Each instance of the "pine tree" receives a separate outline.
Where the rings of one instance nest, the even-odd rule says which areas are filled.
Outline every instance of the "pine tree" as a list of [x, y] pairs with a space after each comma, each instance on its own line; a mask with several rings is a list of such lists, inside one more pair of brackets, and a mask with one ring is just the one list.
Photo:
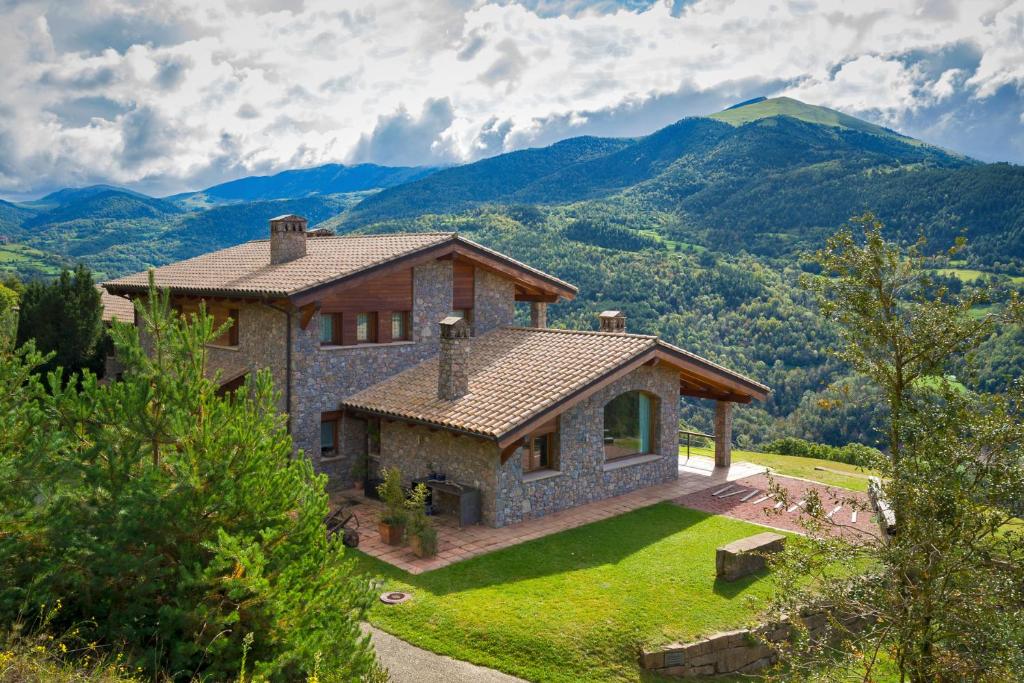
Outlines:
[[106, 643], [155, 676], [172, 671], [177, 676], [225, 680], [237, 678], [245, 650], [247, 672], [271, 680], [292, 681], [316, 674], [320, 680], [361, 680], [378, 670], [370, 644], [358, 626], [371, 602], [369, 579], [357, 574], [340, 541], [328, 539], [323, 521], [329, 510], [324, 476], [315, 474], [307, 458], [293, 458], [291, 439], [276, 408], [270, 373], [261, 372], [232, 396], [218, 397], [216, 378], [207, 377], [204, 345], [221, 333], [204, 312], [185, 321], [170, 311], [167, 297], [153, 290], [139, 308], [148, 354], [135, 327], [116, 323], [112, 335], [125, 370], [123, 381], [102, 385], [87, 371], [79, 385], [64, 382], [58, 371], [48, 375], [48, 393], [28, 371], [43, 360], [37, 356], [6, 354], [0, 361], [0, 379], [10, 383], [0, 398], [0, 412], [23, 416], [4, 424], [1, 470], [6, 483], [31, 480], [31, 489], [0, 511], [0, 526], [7, 535], [0, 543], [0, 622], [30, 605], [62, 603], [50, 628], [77, 628], [85, 639]]

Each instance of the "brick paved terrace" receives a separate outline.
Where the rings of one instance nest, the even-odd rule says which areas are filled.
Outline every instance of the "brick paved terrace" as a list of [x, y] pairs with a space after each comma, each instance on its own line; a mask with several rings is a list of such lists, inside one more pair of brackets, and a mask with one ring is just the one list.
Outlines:
[[680, 459], [679, 475], [676, 481], [649, 487], [500, 528], [477, 525], [459, 529], [457, 520], [447, 515], [432, 517], [438, 529], [438, 555], [429, 559], [418, 559], [408, 546], [388, 546], [381, 542], [377, 530], [377, 523], [384, 506], [380, 502], [365, 498], [360, 490], [353, 489], [336, 493], [332, 498], [332, 506], [353, 503], [352, 511], [359, 521], [360, 541], [359, 550], [412, 574], [433, 570], [473, 557], [614, 516], [663, 501], [677, 499], [702, 490], [721, 482], [730, 482], [764, 473], [764, 467], [747, 463], [735, 463], [729, 468], [715, 469], [712, 458], [695, 456]]

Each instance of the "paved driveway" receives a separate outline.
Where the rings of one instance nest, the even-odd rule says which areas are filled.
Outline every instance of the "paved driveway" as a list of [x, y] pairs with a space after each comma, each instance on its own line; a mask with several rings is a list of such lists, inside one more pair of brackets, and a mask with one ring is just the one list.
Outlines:
[[362, 628], [370, 633], [379, 660], [389, 671], [392, 683], [527, 683], [523, 680], [494, 670], [444, 656], [419, 648], [374, 627], [364, 624]]

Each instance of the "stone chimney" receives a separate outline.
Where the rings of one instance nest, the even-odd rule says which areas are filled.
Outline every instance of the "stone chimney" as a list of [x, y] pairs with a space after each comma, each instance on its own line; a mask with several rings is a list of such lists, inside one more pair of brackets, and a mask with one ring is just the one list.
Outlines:
[[600, 327], [600, 331], [605, 332], [620, 333], [626, 333], [626, 328], [625, 323], [626, 319], [625, 315], [619, 311], [608, 310], [604, 311], [599, 314]]
[[460, 398], [468, 393], [468, 382], [470, 346], [470, 327], [462, 316], [448, 316], [440, 322], [439, 367], [438, 398], [445, 400], [454, 400]]
[[271, 253], [270, 260], [271, 264], [278, 264], [288, 262], [306, 255], [307, 225], [307, 219], [296, 215], [290, 214], [276, 217], [270, 220], [270, 241]]

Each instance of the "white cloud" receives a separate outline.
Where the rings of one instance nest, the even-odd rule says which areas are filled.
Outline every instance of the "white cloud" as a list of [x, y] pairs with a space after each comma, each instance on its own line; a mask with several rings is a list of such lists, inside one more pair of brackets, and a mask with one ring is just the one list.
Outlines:
[[[1024, 84], [1024, 1], [883, 0], [762, 3], [698, 0], [675, 12], [667, 0], [629, 11], [606, 1], [533, 2], [532, 7], [485, 0], [367, 0], [340, 4], [332, 0], [241, 2], [234, 0], [38, 0], [0, 6], [0, 37], [6, 48], [0, 59], [0, 193], [34, 192], [66, 184], [106, 181], [169, 192], [235, 175], [336, 161], [415, 164], [463, 161], [547, 140], [553, 131], [613, 133], [666, 123], [666, 102], [682, 102], [677, 118], [690, 111], [684, 103], [726, 103], [745, 96], [785, 94], [869, 117], [895, 127], [931, 107], [971, 98], [978, 100]], [[915, 60], [967, 44], [980, 60], [929, 73]]]

